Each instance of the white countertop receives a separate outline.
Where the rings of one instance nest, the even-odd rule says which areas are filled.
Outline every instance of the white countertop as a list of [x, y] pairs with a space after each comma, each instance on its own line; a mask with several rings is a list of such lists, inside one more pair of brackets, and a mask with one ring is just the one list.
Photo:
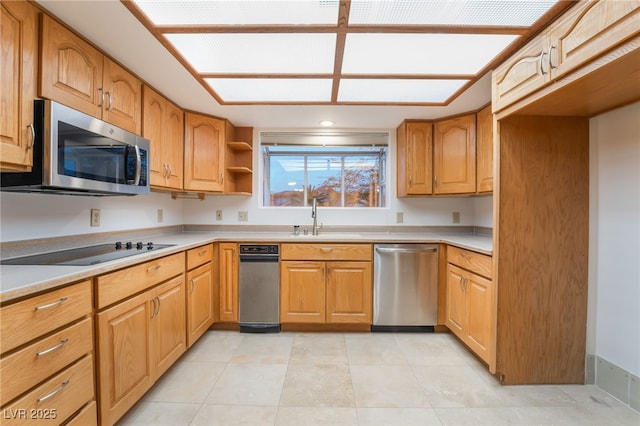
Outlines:
[[46, 265], [42, 266], [4, 265], [0, 266], [0, 303], [102, 274], [209, 243], [225, 241], [238, 242], [308, 243], [315, 242], [386, 243], [394, 242], [403, 243], [444, 243], [490, 255], [492, 254], [492, 237], [487, 235], [478, 235], [448, 232], [367, 232], [355, 233], [333, 232], [322, 233], [318, 236], [305, 235], [295, 236], [285, 232], [245, 232], [237, 231], [193, 231], [154, 236], [152, 241], [157, 244], [176, 244], [171, 247], [91, 266], [66, 266]]

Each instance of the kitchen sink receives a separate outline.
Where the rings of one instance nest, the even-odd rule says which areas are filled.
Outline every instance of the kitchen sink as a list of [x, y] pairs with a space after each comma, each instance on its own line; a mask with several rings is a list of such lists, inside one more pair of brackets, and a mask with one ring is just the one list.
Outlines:
[[0, 260], [0, 264], [5, 265], [51, 265], [74, 266], [88, 266], [145, 253], [156, 250], [173, 246], [175, 244], [155, 244], [151, 242], [139, 242], [135, 243], [129, 242], [124, 243], [120, 242], [112, 244], [106, 244], [63, 250], [41, 254]]

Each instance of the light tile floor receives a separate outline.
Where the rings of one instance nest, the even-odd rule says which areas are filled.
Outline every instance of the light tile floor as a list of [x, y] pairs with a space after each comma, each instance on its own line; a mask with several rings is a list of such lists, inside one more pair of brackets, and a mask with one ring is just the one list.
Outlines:
[[247, 334], [225, 331], [210, 331], [185, 354], [127, 415], [121, 419], [118, 426], [149, 425], [273, 425], [558, 425], [640, 425], [640, 415], [595, 386], [565, 385], [501, 387], [481, 364], [452, 336], [447, 334], [363, 333], [305, 333]]

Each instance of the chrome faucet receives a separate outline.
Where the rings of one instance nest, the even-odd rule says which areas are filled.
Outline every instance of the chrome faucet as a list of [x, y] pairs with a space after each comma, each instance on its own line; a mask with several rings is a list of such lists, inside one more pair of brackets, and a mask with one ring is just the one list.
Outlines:
[[316, 236], [318, 235], [317, 214], [317, 200], [314, 196], [312, 203], [312, 212], [313, 224], [312, 235]]

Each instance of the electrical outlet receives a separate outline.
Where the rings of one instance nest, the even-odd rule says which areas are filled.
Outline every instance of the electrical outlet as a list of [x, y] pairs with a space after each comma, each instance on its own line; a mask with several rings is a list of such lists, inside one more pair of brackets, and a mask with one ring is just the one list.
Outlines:
[[457, 224], [461, 223], [460, 222], [460, 212], [452, 212], [452, 223]]
[[244, 222], [248, 221], [248, 212], [246, 211], [238, 211], [238, 221], [244, 221]]
[[100, 209], [91, 209], [90, 224], [91, 227], [100, 227], [101, 213]]
[[157, 209], [157, 221], [158, 223], [162, 223], [163, 221], [163, 209]]
[[403, 212], [396, 212], [396, 223], [403, 223], [404, 219], [403, 214]]
[[218, 221], [222, 221], [223, 219], [223, 214], [222, 210], [216, 210], [216, 220]]

